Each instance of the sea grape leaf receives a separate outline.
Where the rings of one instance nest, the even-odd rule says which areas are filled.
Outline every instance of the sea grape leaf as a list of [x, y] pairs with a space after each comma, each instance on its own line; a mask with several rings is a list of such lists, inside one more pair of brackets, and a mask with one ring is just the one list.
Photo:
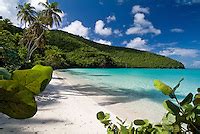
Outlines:
[[161, 91], [162, 91], [163, 94], [168, 95], [172, 94], [173, 92], [172, 88], [159, 80], [154, 80], [154, 84], [155, 88]]
[[191, 93], [189, 93], [184, 99], [181, 103], [180, 101], [180, 105], [183, 106], [183, 105], [191, 103], [193, 98], [193, 94]]
[[106, 117], [105, 116], [104, 112], [101, 111], [97, 113], [97, 118], [98, 120], [102, 120]]
[[1, 76], [3, 77], [0, 79], [9, 80], [11, 79], [11, 74], [8, 72], [9, 71], [4, 68], [0, 67], [0, 76]]
[[137, 125], [144, 125], [146, 123], [144, 122], [146, 121], [142, 120], [137, 119], [139, 120], [134, 120], [134, 124]]
[[169, 100], [167, 100], [163, 102], [163, 105], [165, 109], [169, 111], [169, 112], [173, 114], [178, 115], [180, 111], [180, 108]]
[[17, 81], [20, 84], [24, 86], [29, 90], [35, 94], [36, 95], [37, 95], [41, 92], [41, 88], [43, 81], [47, 80], [46, 79], [46, 75], [45, 77], [42, 73], [42, 71], [36, 70], [26, 69], [28, 70], [17, 70], [13, 72], [12, 79]]
[[40, 89], [42, 93], [43, 89], [44, 90], [51, 80], [52, 79], [52, 75], [53, 71], [52, 67], [48, 66], [36, 65], [32, 68], [32, 70], [36, 70], [41, 71], [42, 75], [46, 77], [46, 80], [42, 82], [42, 85]]
[[29, 118], [34, 116], [37, 111], [37, 107], [35, 99], [32, 92], [31, 92], [25, 87], [21, 85], [16, 81], [12, 80], [0, 80], [0, 112], [1, 112], [7, 115], [12, 118], [19, 119], [24, 119]]

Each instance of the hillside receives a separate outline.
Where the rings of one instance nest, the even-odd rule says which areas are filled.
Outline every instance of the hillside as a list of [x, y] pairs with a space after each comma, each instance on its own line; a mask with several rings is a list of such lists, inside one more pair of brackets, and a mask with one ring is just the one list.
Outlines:
[[127, 48], [110, 46], [99, 44], [89, 40], [87, 40], [81, 37], [77, 36], [61, 31], [50, 31], [48, 34], [48, 42], [47, 44], [51, 46], [56, 46], [60, 49], [65, 52], [67, 56], [69, 61], [70, 67], [119, 67], [140, 68], [184, 68], [184, 65], [182, 63], [164, 56], [161, 56], [153, 53], [132, 49]]
[[[32, 56], [31, 61], [30, 67], [36, 64], [49, 65], [55, 69], [64, 68], [96, 68], [100, 67], [109, 68], [118, 67], [118, 68], [122, 67], [135, 68], [184, 68], [184, 66], [181, 62], [162, 56], [148, 52], [132, 49], [120, 47], [109, 46], [101, 44], [96, 43], [92, 41], [84, 39], [84, 38], [67, 33], [62, 31], [55, 30], [53, 31], [48, 31], [46, 34], [46, 42], [45, 48], [41, 48], [34, 52]], [[0, 47], [4, 47], [3, 55], [4, 59], [1, 65], [9, 69], [20, 68], [20, 66], [24, 64], [25, 59], [26, 55], [26, 48], [21, 44], [20, 46], [19, 42], [22, 37], [23, 31], [22, 29], [14, 26], [10, 24], [9, 25], [2, 21], [0, 21]]]

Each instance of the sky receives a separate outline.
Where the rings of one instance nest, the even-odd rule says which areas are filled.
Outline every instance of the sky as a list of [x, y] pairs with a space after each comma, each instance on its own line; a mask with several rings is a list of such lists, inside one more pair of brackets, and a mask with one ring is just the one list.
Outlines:
[[[151, 52], [166, 56], [180, 61], [188, 68], [200, 68], [200, 0], [49, 0], [49, 2], [59, 2], [59, 7], [63, 12], [61, 15], [63, 21], [62, 26], [57, 29], [78, 35], [90, 40], [107, 45], [124, 47], [137, 49]], [[37, 5], [40, 2], [44, 2], [47, 0], [0, 0], [0, 14], [5, 18], [9, 18], [16, 25], [21, 26], [16, 16], [17, 11], [16, 7], [18, 3], [30, 2], [32, 6], [35, 6], [37, 10], [41, 10], [43, 8]]]

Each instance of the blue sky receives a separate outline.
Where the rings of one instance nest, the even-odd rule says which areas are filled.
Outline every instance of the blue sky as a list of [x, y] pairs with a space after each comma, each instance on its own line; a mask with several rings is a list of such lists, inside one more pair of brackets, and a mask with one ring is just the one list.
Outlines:
[[[63, 21], [62, 27], [60, 29], [83, 37], [94, 41], [109, 45], [127, 47], [148, 51], [160, 54], [176, 59], [184, 63], [187, 68], [200, 68], [200, 0], [50, 0], [50, 2], [57, 1], [60, 5], [60, 7], [63, 11], [62, 17]], [[37, 6], [37, 1], [46, 1], [44, 0], [26, 0], [39, 9], [41, 8]], [[0, 0], [7, 4], [2, 5], [7, 6], [9, 2], [13, 5], [13, 0]], [[7, 13], [6, 15], [11, 18], [15, 21], [12, 16]], [[0, 10], [0, 14], [5, 13]], [[11, 10], [9, 6], [7, 10]]]

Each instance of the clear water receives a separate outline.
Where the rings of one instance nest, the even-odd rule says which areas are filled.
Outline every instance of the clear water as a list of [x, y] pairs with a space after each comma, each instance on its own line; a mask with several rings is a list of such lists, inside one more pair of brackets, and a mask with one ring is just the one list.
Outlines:
[[116, 92], [120, 92], [131, 96], [131, 94], [137, 94], [145, 97], [152, 98], [164, 98], [166, 97], [156, 90], [155, 89], [153, 85], [153, 80], [158, 79], [171, 86], [172, 87], [174, 87], [181, 78], [184, 78], [184, 81], [182, 82], [180, 87], [176, 92], [176, 93], [180, 99], [181, 98], [191, 92], [195, 94], [196, 93], [196, 89], [200, 87], [200, 70], [194, 69], [183, 69], [185, 70], [179, 69], [126, 69], [66, 69], [61, 71], [72, 74], [87, 80], [89, 81], [91, 85], [98, 87], [106, 87], [111, 90]]

